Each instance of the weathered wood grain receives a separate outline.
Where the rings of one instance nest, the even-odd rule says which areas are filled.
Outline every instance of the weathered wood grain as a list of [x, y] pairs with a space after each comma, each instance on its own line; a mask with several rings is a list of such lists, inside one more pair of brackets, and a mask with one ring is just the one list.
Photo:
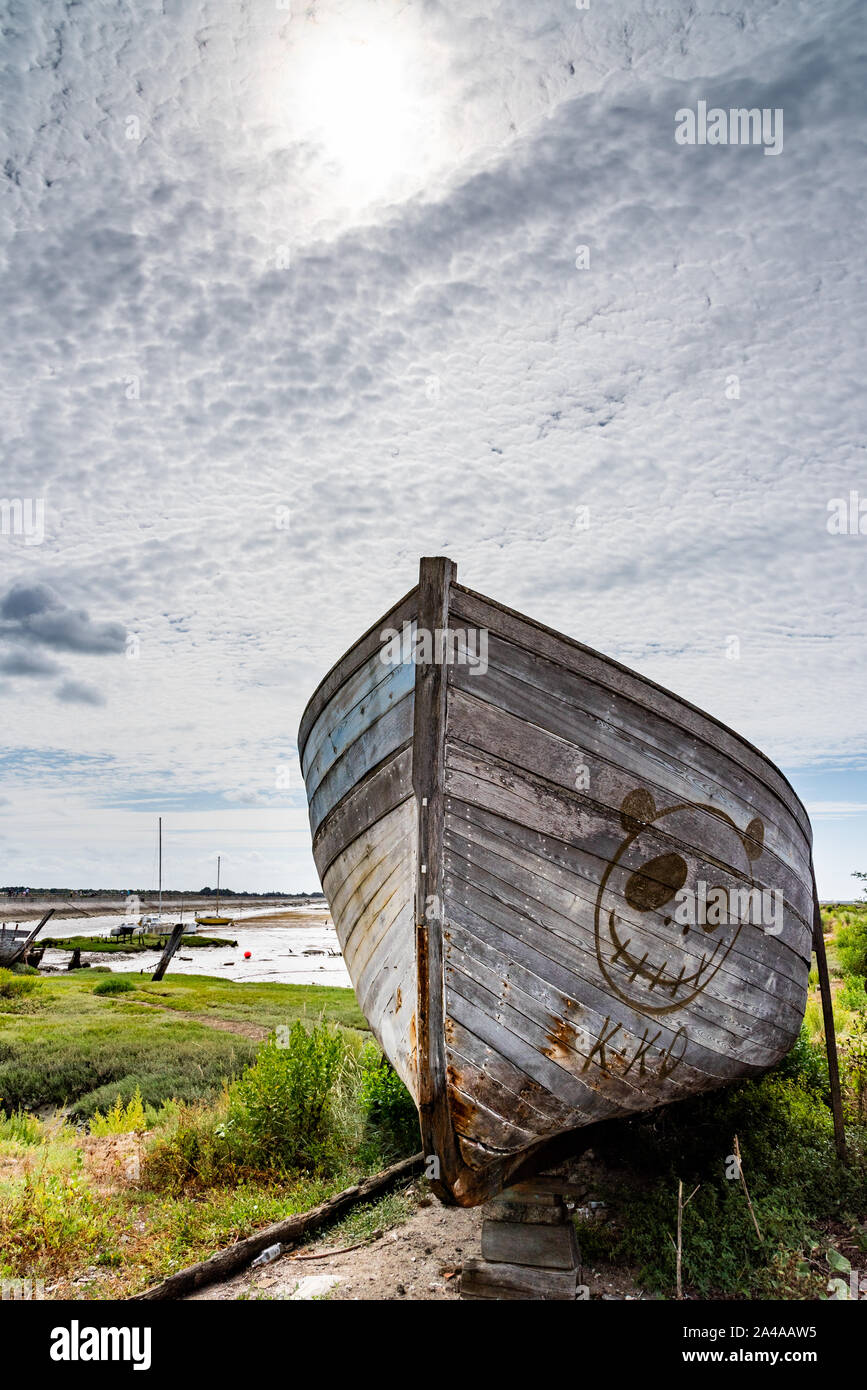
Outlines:
[[344, 754], [349, 746], [387, 712], [389, 708], [414, 691], [414, 666], [408, 663], [389, 667], [383, 666], [377, 653], [352, 680], [361, 684], [351, 691], [342, 686], [320, 717], [310, 734], [305, 749], [305, 761], [302, 769], [308, 796], [312, 796], [328, 771]]
[[311, 796], [309, 802], [311, 826], [314, 833], [330, 811], [376, 767], [389, 758], [412, 737], [413, 721], [413, 696], [407, 695], [358, 735], [345, 751], [342, 757], [331, 766]]
[[607, 691], [625, 696], [649, 713], [657, 713], [668, 721], [676, 735], [680, 730], [721, 751], [766, 785], [784, 804], [800, 828], [808, 845], [812, 839], [809, 819], [801, 802], [783, 774], [754, 746], [710, 715], [644, 677], [576, 641], [456, 583], [451, 591], [451, 620], [487, 629], [544, 658], [549, 658], [580, 675], [584, 675]]
[[[438, 1171], [433, 1174], [433, 1187], [443, 1202], [453, 1203], [462, 1179], [462, 1164], [452, 1121], [446, 1071], [443, 999], [442, 899], [443, 849], [442, 839], [447, 683], [443, 666], [434, 660], [417, 664], [413, 748], [413, 783], [418, 815], [418, 848], [415, 902], [418, 1009], [418, 1100], [424, 1152], [436, 1158]], [[421, 560], [417, 610], [417, 630], [431, 634], [448, 628], [449, 589], [455, 578], [455, 565], [445, 558], [430, 558]]]
[[580, 1258], [574, 1226], [569, 1224], [513, 1222], [487, 1219], [482, 1224], [481, 1250], [483, 1259], [488, 1262], [498, 1262], [545, 1269], [573, 1270], [578, 1267]]
[[578, 1270], [536, 1269], [515, 1264], [491, 1262], [473, 1257], [464, 1261], [461, 1279], [461, 1300], [558, 1301], [576, 1301], [578, 1289]]
[[351, 841], [323, 874], [323, 886], [329, 900], [344, 958], [353, 979], [359, 1004], [385, 1053], [414, 1096], [418, 1085], [416, 1050], [417, 1007], [414, 922], [413, 915], [416, 821], [412, 799], [400, 802], [370, 829]]
[[[638, 785], [646, 787], [659, 807], [690, 799], [696, 806], [695, 816], [707, 824], [709, 834], [729, 820], [746, 828], [757, 809], [727, 788], [690, 771], [676, 759], [665, 758], [645, 747], [634, 747], [628, 736], [572, 719], [574, 738], [566, 737], [548, 705], [545, 722], [559, 725], [554, 731], [477, 696], [478, 680], [466, 692], [456, 677], [449, 701], [449, 743], [479, 752], [485, 759], [495, 749], [498, 759], [576, 794], [576, 803], [618, 820], [623, 798]], [[773, 877], [789, 887], [789, 892], [800, 891], [809, 856], [799, 831], [789, 835], [778, 825], [765, 822], [763, 851], [773, 865]], [[586, 768], [587, 789], [576, 793], [579, 768]]]
[[[615, 817], [602, 818], [577, 802], [575, 796], [550, 785], [543, 785], [521, 770], [503, 765], [492, 759], [482, 759], [459, 746], [451, 745], [446, 773], [446, 788], [449, 801], [495, 814], [502, 821], [502, 834], [510, 841], [523, 832], [546, 840], [545, 859], [556, 865], [567, 859], [581, 865], [578, 878], [594, 885], [594, 896], [619, 845], [623, 843], [624, 833]], [[794, 976], [800, 979], [809, 950], [809, 927], [802, 917], [804, 894], [800, 885], [794, 902], [785, 900], [785, 926], [781, 936], [767, 939], [776, 941], [784, 954], [788, 952], [796, 958], [791, 964]], [[660, 827], [651, 832], [662, 852], [673, 844]], [[704, 861], [714, 883], [723, 870], [718, 859]], [[741, 874], [739, 881], [743, 887], [747, 883]], [[763, 875], [757, 885], [765, 887]], [[695, 865], [699, 856], [692, 856]]]
[[411, 775], [412, 763], [412, 749], [410, 744], [400, 749], [371, 772], [365, 780], [346, 794], [342, 801], [326, 815], [313, 837], [313, 854], [321, 880], [333, 860], [353, 839], [374, 827], [378, 820], [412, 795]]

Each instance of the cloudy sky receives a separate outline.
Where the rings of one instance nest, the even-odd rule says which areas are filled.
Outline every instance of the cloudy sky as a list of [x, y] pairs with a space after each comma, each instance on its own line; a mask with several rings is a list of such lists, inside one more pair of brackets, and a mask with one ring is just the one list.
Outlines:
[[[647, 0], [321, 0], [2, 0], [1, 498], [22, 500], [0, 533], [0, 882], [63, 886], [152, 884], [156, 815], [164, 814], [166, 884], [192, 888], [213, 880], [217, 852], [232, 888], [316, 887], [294, 741], [300, 714], [320, 675], [415, 580], [419, 554], [450, 554], [463, 581], [616, 657], [705, 708], [760, 745], [789, 775], [813, 815], [820, 894], [854, 896], [853, 869], [867, 869], [867, 536], [830, 533], [828, 502], [867, 490], [865, 455], [865, 38], [858, 0]], [[678, 145], [675, 112], [700, 103], [784, 111], [783, 153], [742, 145]]]

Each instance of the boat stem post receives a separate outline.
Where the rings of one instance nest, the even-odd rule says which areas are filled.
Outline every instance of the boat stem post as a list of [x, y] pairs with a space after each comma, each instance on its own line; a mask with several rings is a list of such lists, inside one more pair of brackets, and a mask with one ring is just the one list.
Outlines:
[[849, 1163], [846, 1144], [832, 998], [822, 925], [821, 912], [814, 876], [813, 885], [814, 907], [813, 938], [821, 995], [833, 1119], [836, 1150], [841, 1163]]

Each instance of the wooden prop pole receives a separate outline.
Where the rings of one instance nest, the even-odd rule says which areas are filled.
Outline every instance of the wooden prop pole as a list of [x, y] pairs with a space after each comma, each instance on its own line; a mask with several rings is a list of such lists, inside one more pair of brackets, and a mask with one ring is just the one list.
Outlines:
[[814, 914], [813, 929], [814, 948], [816, 955], [822, 1005], [836, 1149], [842, 1163], [848, 1163], [843, 1115], [838, 1059], [830, 982], [822, 925], [820, 905], [814, 875], [813, 882]]
[[169, 963], [179, 944], [184, 932], [184, 923], [178, 923], [174, 928], [163, 952], [162, 956], [152, 977], [152, 982], [157, 982], [162, 980]]

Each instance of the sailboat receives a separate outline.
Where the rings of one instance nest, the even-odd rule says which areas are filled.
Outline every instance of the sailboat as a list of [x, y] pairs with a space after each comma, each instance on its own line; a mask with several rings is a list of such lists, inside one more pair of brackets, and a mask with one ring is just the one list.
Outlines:
[[171, 932], [173, 924], [164, 920], [162, 913], [162, 818], [158, 817], [158, 914], [141, 915], [134, 935], [166, 935]]
[[195, 919], [198, 926], [218, 927], [231, 926], [234, 919], [220, 915], [219, 909], [220, 903], [220, 874], [221, 858], [218, 854], [217, 863], [217, 877], [216, 910], [215, 914], [197, 915]]
[[805, 808], [782, 773], [759, 750], [707, 713], [600, 653], [462, 585], [450, 559], [422, 559], [418, 584], [352, 646], [323, 679], [303, 713], [298, 740], [317, 866], [358, 1002], [381, 1046], [416, 1101], [435, 1190], [444, 1201], [472, 1207], [518, 1180], [548, 1145], [598, 1121], [645, 1111], [761, 1073], [778, 1062], [797, 1039], [806, 1004], [814, 909], [810, 824]]

